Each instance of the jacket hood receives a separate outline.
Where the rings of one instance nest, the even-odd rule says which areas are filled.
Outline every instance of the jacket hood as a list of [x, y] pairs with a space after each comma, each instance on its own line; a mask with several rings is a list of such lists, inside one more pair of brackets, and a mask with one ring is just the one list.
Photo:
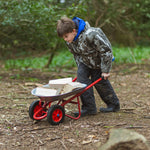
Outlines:
[[78, 29], [77, 34], [74, 39], [73, 41], [76, 41], [78, 38], [80, 34], [84, 29], [86, 24], [85, 21], [77, 17], [75, 17], [72, 19], [76, 25]]

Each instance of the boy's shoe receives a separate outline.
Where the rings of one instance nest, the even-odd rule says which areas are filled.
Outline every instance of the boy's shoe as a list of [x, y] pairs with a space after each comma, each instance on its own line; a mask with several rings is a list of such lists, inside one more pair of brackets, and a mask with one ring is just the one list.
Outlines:
[[107, 113], [112, 112], [116, 112], [120, 110], [120, 104], [118, 104], [114, 106], [109, 106], [106, 108], [100, 108], [100, 112]]
[[[97, 114], [97, 110], [93, 111], [91, 111], [84, 109], [85, 110], [81, 110], [81, 117], [83, 117], [89, 115], [96, 115]], [[75, 112], [74, 115], [76, 117], [80, 116], [79, 115], [79, 112]]]

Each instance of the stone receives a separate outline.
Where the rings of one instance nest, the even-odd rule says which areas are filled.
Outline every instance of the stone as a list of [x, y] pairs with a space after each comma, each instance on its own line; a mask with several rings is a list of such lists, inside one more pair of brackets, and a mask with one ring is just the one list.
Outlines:
[[148, 145], [147, 142], [146, 138], [142, 135], [134, 131], [127, 129], [123, 129], [119, 128], [121, 129], [112, 129], [110, 132], [110, 136], [107, 142], [98, 149], [101, 150], [150, 150]]

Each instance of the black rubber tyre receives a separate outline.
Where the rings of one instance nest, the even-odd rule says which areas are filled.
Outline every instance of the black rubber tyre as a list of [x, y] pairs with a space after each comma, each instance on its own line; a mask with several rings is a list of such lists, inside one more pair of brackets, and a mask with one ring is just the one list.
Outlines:
[[63, 107], [59, 105], [53, 105], [48, 109], [47, 118], [48, 122], [52, 125], [58, 125], [64, 121], [65, 115], [65, 111]]
[[[40, 108], [41, 108], [44, 103], [44, 102], [41, 103], [42, 105], [39, 104], [39, 100], [35, 100], [37, 101], [33, 101], [30, 106], [29, 109], [29, 115], [31, 119], [35, 120], [33, 117], [34, 113]], [[45, 113], [40, 113], [39, 116], [43, 116], [44, 114]]]

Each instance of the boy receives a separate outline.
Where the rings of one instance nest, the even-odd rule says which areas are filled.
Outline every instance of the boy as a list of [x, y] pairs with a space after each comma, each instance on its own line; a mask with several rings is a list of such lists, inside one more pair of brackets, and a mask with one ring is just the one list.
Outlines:
[[[95, 85], [95, 87], [100, 96], [107, 106], [107, 108], [100, 108], [100, 111], [105, 113], [108, 112], [115, 112], [120, 110], [120, 107], [119, 100], [114, 91], [108, 79], [110, 75], [110, 71], [112, 62], [112, 50], [111, 45], [109, 41], [101, 29], [99, 28], [90, 27], [89, 23], [75, 16], [72, 20], [66, 17], [64, 17], [60, 19], [62, 20], [58, 20], [57, 27], [57, 32], [58, 36], [63, 38], [65, 40], [70, 52], [74, 55], [75, 60], [78, 67], [77, 76], [77, 81], [81, 83], [83, 83], [89, 85], [96, 80], [102, 76], [104, 78], [100, 82]], [[97, 107], [96, 109], [95, 99], [93, 91], [93, 88], [91, 88], [85, 92], [81, 95], [82, 107], [81, 112], [81, 116], [89, 115], [93, 115], [97, 113]], [[75, 116], [79, 116], [79, 112], [75, 112]]]

